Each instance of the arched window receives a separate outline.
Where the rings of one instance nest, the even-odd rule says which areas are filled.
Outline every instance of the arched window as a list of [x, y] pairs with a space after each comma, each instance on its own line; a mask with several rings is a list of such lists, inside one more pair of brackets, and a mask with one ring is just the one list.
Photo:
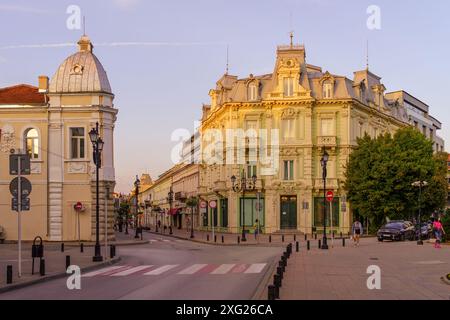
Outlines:
[[40, 154], [39, 145], [39, 135], [37, 130], [35, 129], [28, 129], [25, 133], [25, 142], [26, 150], [27, 154], [29, 154], [32, 160], [35, 159], [39, 159]]
[[331, 82], [328, 81], [323, 84], [323, 98], [326, 99], [332, 99], [333, 97], [333, 86]]
[[256, 101], [258, 98], [258, 87], [256, 83], [251, 83], [248, 87], [248, 100], [251, 101]]

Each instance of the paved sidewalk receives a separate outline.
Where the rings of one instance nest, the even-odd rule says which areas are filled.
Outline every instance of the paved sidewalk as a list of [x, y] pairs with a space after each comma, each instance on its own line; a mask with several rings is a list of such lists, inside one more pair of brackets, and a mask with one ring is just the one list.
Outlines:
[[[149, 240], [137, 240], [130, 236], [116, 233], [116, 241], [112, 241], [108, 242], [108, 249], [105, 249], [105, 243], [101, 242], [102, 255], [104, 258], [104, 263], [95, 263], [91, 261], [94, 254], [94, 242], [83, 242], [85, 252], [81, 253], [79, 242], [70, 242], [64, 243], [64, 252], [61, 252], [61, 242], [44, 242], [44, 252], [46, 276], [42, 278], [39, 274], [40, 260], [35, 258], [35, 275], [32, 274], [31, 242], [22, 242], [22, 277], [18, 278], [18, 248], [16, 243], [0, 244], [0, 292], [16, 285], [21, 285], [32, 284], [38, 281], [60, 275], [65, 273], [66, 261], [66, 256], [70, 256], [71, 261], [71, 265], [76, 265], [83, 269], [90, 269], [102, 266], [111, 262], [109, 248], [110, 245], [122, 246], [137, 245], [149, 243]], [[13, 284], [9, 286], [6, 284], [7, 270], [8, 265], [13, 265]], [[117, 260], [113, 258], [113, 262]]]
[[[344, 249], [341, 245], [327, 251], [323, 251], [316, 248], [307, 252], [303, 246], [298, 254], [294, 251], [289, 260], [279, 298], [286, 300], [378, 300], [382, 299], [395, 300], [408, 300], [412, 299], [425, 300], [450, 300], [450, 286], [439, 279], [450, 272], [450, 247], [445, 246], [440, 250], [436, 250], [429, 242], [422, 246], [417, 246], [416, 242], [408, 242], [392, 243], [388, 242], [378, 243], [377, 239], [363, 239], [360, 247], [355, 247], [349, 243]], [[367, 285], [368, 276], [367, 268], [372, 265], [381, 267], [381, 290], [368, 290]]]

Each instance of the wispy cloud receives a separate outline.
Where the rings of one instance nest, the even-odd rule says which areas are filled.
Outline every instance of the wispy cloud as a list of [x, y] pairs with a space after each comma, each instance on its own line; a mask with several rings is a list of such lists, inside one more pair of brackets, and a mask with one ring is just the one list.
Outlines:
[[[227, 44], [224, 42], [109, 42], [105, 43], [95, 43], [94, 45], [97, 47], [119, 47], [142, 46], [151, 46], [155, 47], [172, 46], [178, 47], [189, 46], [221, 46]], [[58, 43], [56, 44], [34, 44], [14, 45], [4, 46], [0, 47], [0, 50], [23, 49], [44, 48], [72, 47], [75, 46], [75, 43]]]
[[16, 12], [27, 13], [44, 14], [49, 13], [49, 11], [44, 9], [28, 6], [9, 4], [0, 4], [0, 12]]

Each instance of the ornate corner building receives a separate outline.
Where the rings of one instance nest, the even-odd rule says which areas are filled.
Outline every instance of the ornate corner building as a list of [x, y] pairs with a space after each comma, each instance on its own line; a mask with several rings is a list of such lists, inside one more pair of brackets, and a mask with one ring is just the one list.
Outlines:
[[[98, 122], [100, 126], [100, 135], [104, 141], [100, 174], [100, 234], [103, 239], [107, 233], [109, 238], [113, 238], [114, 201], [113, 196], [115, 181], [114, 156], [114, 127], [118, 111], [113, 104], [114, 97], [104, 68], [93, 52], [93, 46], [88, 36], [83, 36], [78, 43], [78, 52], [65, 59], [50, 80], [46, 76], [39, 77], [39, 87], [21, 85], [0, 89], [0, 165], [2, 169], [0, 173], [0, 224], [5, 228], [7, 240], [17, 240], [17, 214], [11, 210], [11, 197], [9, 190], [10, 177], [8, 170], [2, 170], [9, 167], [9, 156], [12, 151], [29, 153], [31, 160], [31, 174], [29, 178], [33, 186], [31, 197], [31, 211], [22, 213], [23, 240], [31, 240], [36, 236], [42, 236], [43, 240], [56, 241], [71, 241], [78, 240], [89, 241], [95, 239], [95, 166], [92, 159], [93, 149], [88, 133]], [[83, 211], [78, 213], [73, 206], [80, 202], [83, 206]]]
[[[443, 140], [435, 134], [442, 124], [428, 115], [428, 107], [417, 99], [402, 91], [388, 94], [380, 78], [367, 69], [355, 72], [353, 79], [325, 72], [319, 67], [307, 64], [305, 46], [292, 44], [278, 47], [274, 73], [241, 79], [227, 73], [220, 78], [214, 90], [210, 90], [211, 104], [203, 107], [203, 118], [200, 130], [202, 145], [198, 196], [205, 201], [217, 200], [219, 205], [217, 210], [200, 209], [201, 219], [200, 223], [205, 229], [214, 226], [220, 230], [237, 233], [244, 227], [251, 231], [257, 219], [266, 233], [297, 231], [308, 233], [323, 230], [323, 196], [324, 190], [320, 160], [325, 149], [329, 155], [327, 182], [327, 189], [334, 192], [335, 198], [331, 205], [327, 204], [327, 226], [338, 232], [348, 232], [353, 221], [352, 210], [343, 188], [345, 167], [350, 154], [357, 144], [357, 139], [367, 134], [374, 137], [387, 132], [393, 133], [399, 128], [416, 123], [425, 134], [435, 141], [435, 147], [438, 151], [444, 148]], [[271, 138], [265, 149], [275, 157], [269, 164], [261, 162], [261, 148], [256, 158], [249, 159], [249, 135], [241, 146], [231, 143], [235, 138], [226, 133], [230, 130], [265, 130], [278, 133], [279, 139]], [[230, 176], [241, 177], [243, 171], [248, 181], [256, 174], [256, 190], [247, 192], [244, 199], [242, 192], [233, 191]], [[245, 162], [235, 160], [240, 148], [245, 156]], [[257, 192], [262, 192], [262, 205], [256, 204]], [[211, 137], [220, 132], [224, 141], [216, 141]], [[227, 145], [220, 151], [215, 150], [213, 144]], [[267, 167], [275, 168], [274, 172], [266, 171]], [[223, 163], [216, 159], [226, 159]], [[275, 143], [279, 146], [276, 152]]]

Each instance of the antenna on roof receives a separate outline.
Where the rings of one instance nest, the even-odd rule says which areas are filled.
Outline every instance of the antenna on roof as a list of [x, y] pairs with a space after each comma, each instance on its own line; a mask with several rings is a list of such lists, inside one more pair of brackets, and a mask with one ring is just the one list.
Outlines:
[[369, 68], [369, 40], [367, 40], [366, 49], [366, 69], [368, 72]]
[[83, 18], [83, 36], [86, 36], [86, 20], [84, 15]]
[[229, 71], [229, 46], [227, 43], [227, 56], [226, 71], [226, 75], [228, 75]]
[[290, 35], [290, 45], [292, 49], [293, 46], [293, 40], [294, 36], [293, 25], [293, 14], [294, 13], [290, 12], [290, 30], [291, 28]]

